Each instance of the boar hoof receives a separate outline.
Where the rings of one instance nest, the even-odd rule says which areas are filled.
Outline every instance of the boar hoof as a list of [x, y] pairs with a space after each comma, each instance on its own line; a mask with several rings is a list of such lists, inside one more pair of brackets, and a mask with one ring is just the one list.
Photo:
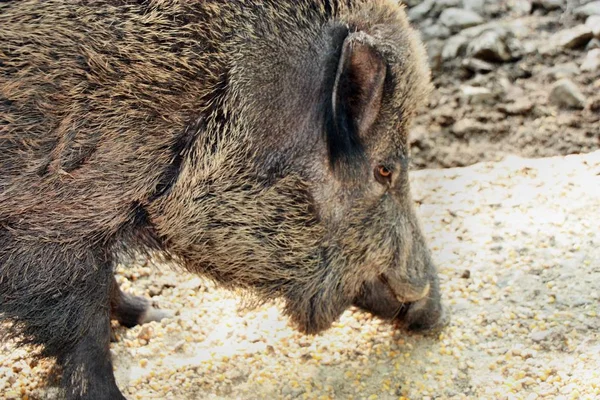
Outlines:
[[158, 309], [153, 307], [149, 307], [146, 311], [140, 315], [139, 320], [139, 324], [143, 324], [154, 321], [158, 322], [164, 319], [168, 319], [174, 317], [175, 313], [170, 310]]

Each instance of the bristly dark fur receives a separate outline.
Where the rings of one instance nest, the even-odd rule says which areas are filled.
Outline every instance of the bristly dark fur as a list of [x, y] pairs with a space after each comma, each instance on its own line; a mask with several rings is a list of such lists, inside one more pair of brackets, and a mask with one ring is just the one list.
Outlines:
[[172, 157], [171, 162], [163, 171], [156, 186], [155, 191], [149, 199], [150, 203], [158, 198], [168, 193], [176, 181], [180, 173], [184, 159], [187, 154], [191, 149], [195, 139], [205, 131], [206, 125], [204, 117], [200, 117], [188, 124], [185, 129], [183, 134], [176, 137], [174, 142], [166, 152], [171, 153]]
[[[0, 317], [8, 322], [6, 334], [24, 344], [41, 345], [42, 355], [54, 357], [63, 369], [62, 387], [68, 399], [123, 399], [113, 377], [109, 348], [111, 317], [128, 326], [164, 317], [145, 300], [120, 292], [113, 276], [114, 266], [123, 255], [153, 253], [226, 286], [250, 290], [262, 301], [283, 297], [286, 312], [301, 332], [316, 333], [328, 328], [352, 303], [385, 318], [399, 318], [409, 326], [431, 328], [440, 324], [442, 313], [437, 276], [411, 204], [406, 167], [408, 126], [417, 108], [426, 100], [430, 87], [425, 52], [396, 0], [46, 0], [14, 0], [0, 3]], [[372, 176], [382, 162], [394, 172], [384, 180]]]

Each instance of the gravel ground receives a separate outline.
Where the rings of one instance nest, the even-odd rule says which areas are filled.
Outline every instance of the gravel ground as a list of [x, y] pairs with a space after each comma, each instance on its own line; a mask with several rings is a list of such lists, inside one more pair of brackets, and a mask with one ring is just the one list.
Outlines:
[[[296, 333], [281, 315], [277, 304], [268, 304], [252, 311], [241, 309], [238, 295], [222, 290], [193, 275], [139, 264], [118, 268], [118, 278], [124, 290], [151, 297], [158, 306], [176, 311], [175, 318], [128, 330], [116, 328], [117, 342], [112, 344], [117, 380], [125, 395], [132, 399], [271, 399], [275, 398], [438, 399], [558, 399], [594, 399], [600, 397], [600, 320], [598, 316], [600, 295], [600, 151], [588, 154], [532, 160], [512, 157], [498, 163], [480, 163], [466, 168], [414, 171], [412, 180], [418, 211], [440, 271], [445, 301], [453, 314], [451, 325], [437, 338], [405, 333], [356, 309], [347, 311], [331, 330], [312, 338]], [[52, 374], [52, 362], [33, 363], [27, 356], [27, 349], [14, 350], [6, 343], [0, 357], [0, 391], [7, 398], [52, 398], [54, 393], [41, 383]]]

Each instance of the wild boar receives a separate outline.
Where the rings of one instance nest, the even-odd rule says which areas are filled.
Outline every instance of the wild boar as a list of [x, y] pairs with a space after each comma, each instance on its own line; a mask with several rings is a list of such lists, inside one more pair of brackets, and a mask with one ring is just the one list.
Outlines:
[[157, 253], [225, 286], [252, 290], [260, 299], [284, 298], [286, 313], [301, 332], [316, 333], [326, 329], [352, 304], [385, 318], [400, 320], [409, 330], [438, 328], [445, 321], [436, 271], [414, 211], [408, 183], [408, 129], [416, 111], [426, 100], [431, 86], [423, 47], [409, 25], [402, 7], [392, 0], [47, 0], [11, 0], [0, 3], [0, 314], [7, 323], [6, 334], [22, 344], [42, 345], [41, 356], [54, 357], [63, 370], [61, 385], [68, 399], [124, 399], [115, 382], [109, 352], [110, 318], [129, 326], [165, 316], [146, 300], [120, 292], [112, 273], [121, 254], [132, 252]]

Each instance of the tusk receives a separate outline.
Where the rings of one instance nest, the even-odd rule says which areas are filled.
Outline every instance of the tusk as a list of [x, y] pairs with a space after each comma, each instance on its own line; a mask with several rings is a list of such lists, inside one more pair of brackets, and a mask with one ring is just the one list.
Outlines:
[[411, 303], [416, 302], [425, 298], [429, 295], [430, 289], [431, 288], [430, 283], [427, 283], [426, 285], [420, 293], [416, 294], [405, 294], [401, 296], [400, 295], [396, 295], [397, 300], [403, 303]]

